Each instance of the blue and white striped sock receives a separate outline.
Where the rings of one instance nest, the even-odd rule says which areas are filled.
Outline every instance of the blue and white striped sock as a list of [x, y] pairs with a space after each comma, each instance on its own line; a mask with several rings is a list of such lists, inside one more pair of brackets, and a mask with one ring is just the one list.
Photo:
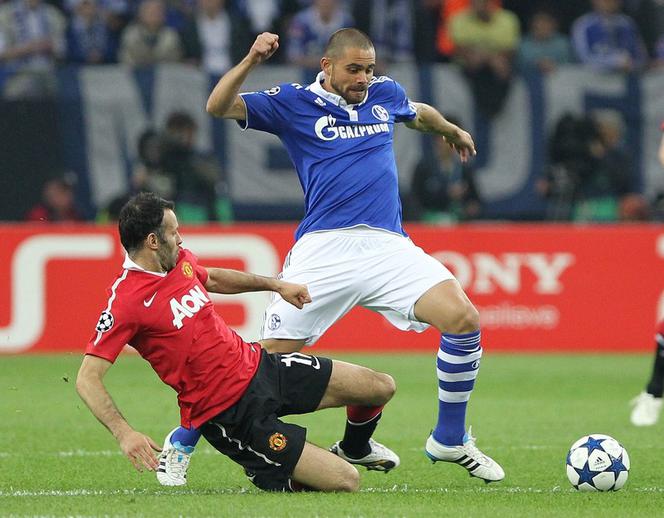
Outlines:
[[482, 350], [480, 342], [481, 335], [479, 330], [474, 332], [465, 334], [443, 334], [441, 338], [437, 361], [437, 374], [439, 382], [438, 398], [439, 402], [439, 411], [437, 424], [433, 432], [433, 439], [444, 445], [451, 446], [463, 444], [465, 433], [465, 420], [467, 403], [472, 392], [479, 367]]

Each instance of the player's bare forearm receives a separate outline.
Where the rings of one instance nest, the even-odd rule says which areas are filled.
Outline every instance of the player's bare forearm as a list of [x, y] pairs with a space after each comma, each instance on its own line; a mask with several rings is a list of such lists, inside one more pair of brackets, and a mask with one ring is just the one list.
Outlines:
[[264, 291], [276, 291], [277, 285], [277, 279], [262, 276], [254, 274], [230, 269], [216, 268], [206, 268], [208, 273], [208, 280], [205, 286], [208, 291], [223, 294], [234, 294], [247, 292]]
[[301, 309], [303, 305], [311, 301], [307, 288], [303, 285], [287, 282], [277, 279], [239, 271], [235, 270], [218, 268], [207, 268], [208, 276], [208, 280], [205, 286], [208, 291], [223, 294], [231, 294], [261, 291], [272, 291], [278, 293], [288, 302]]
[[414, 102], [412, 104], [416, 107], [417, 115], [413, 120], [405, 123], [407, 127], [423, 132], [440, 134], [446, 137], [454, 137], [459, 128], [445, 119], [443, 115], [435, 108], [425, 103]]
[[411, 121], [406, 123], [407, 127], [423, 132], [440, 134], [444, 137], [448, 144], [458, 152], [463, 162], [476, 154], [475, 146], [472, 138], [470, 134], [461, 128], [447, 121], [441, 113], [431, 106], [424, 103], [412, 103], [415, 107], [417, 111], [416, 117]]
[[149, 437], [133, 429], [120, 413], [103, 383], [103, 378], [111, 363], [106, 360], [86, 354], [77, 377], [76, 387], [80, 396], [97, 419], [111, 432], [118, 442], [121, 449], [137, 470], [141, 471], [145, 469], [153, 471], [157, 468], [158, 464], [153, 451], [160, 451], [159, 446]]
[[256, 64], [251, 62], [247, 56], [237, 65], [223, 75], [215, 86], [208, 99], [206, 106], [206, 111], [210, 114], [216, 117], [240, 120], [246, 119], [246, 108], [244, 102], [238, 94], [241, 87], [249, 73]]
[[103, 382], [103, 378], [111, 363], [103, 359], [90, 355], [86, 355], [79, 370], [76, 383], [77, 392], [93, 414], [114, 436], [118, 440], [132, 429], [121, 414], [114, 403]]
[[210, 95], [207, 102], [206, 109], [213, 116], [238, 120], [246, 120], [246, 107], [244, 102], [238, 94], [241, 87], [248, 75], [255, 66], [270, 58], [279, 47], [278, 35], [266, 32], [257, 36], [256, 40], [243, 60], [222, 76]]

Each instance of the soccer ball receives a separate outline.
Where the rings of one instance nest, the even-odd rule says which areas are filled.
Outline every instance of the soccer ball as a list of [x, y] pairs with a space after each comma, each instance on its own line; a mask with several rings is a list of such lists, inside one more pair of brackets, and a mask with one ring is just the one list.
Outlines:
[[567, 477], [574, 488], [580, 491], [615, 491], [621, 489], [627, 481], [630, 464], [630, 460], [627, 452], [620, 443], [608, 435], [598, 434], [592, 434], [581, 438], [572, 445], [567, 455], [566, 464]]

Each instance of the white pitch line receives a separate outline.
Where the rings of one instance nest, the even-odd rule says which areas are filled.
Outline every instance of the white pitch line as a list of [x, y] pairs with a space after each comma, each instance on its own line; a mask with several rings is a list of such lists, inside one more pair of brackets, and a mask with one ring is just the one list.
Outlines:
[[[0, 491], [0, 497], [51, 497], [104, 496], [154, 496], [169, 495], [180, 496], [184, 495], [195, 496], [227, 494], [225, 495], [242, 494], [252, 491], [259, 492], [254, 489], [233, 489], [197, 490], [193, 489], [187, 490], [161, 490], [135, 489], [113, 490], [79, 489], [69, 490], [20, 490]], [[461, 489], [439, 488], [418, 489], [406, 485], [389, 488], [366, 488], [359, 491], [363, 493], [392, 494], [489, 494], [493, 493], [516, 494], [554, 494], [577, 493], [575, 489], [556, 486], [549, 488], [517, 487], [482, 487]], [[664, 493], [664, 487], [638, 487], [621, 491], [632, 493], [659, 494]]]

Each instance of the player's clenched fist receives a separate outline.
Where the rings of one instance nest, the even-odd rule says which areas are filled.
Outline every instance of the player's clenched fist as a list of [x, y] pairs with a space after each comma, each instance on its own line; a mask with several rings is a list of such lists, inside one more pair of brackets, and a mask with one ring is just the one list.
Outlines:
[[270, 58], [279, 47], [279, 36], [275, 34], [267, 32], [264, 32], [257, 36], [257, 37], [249, 52], [249, 55], [255, 63], [260, 63]]

